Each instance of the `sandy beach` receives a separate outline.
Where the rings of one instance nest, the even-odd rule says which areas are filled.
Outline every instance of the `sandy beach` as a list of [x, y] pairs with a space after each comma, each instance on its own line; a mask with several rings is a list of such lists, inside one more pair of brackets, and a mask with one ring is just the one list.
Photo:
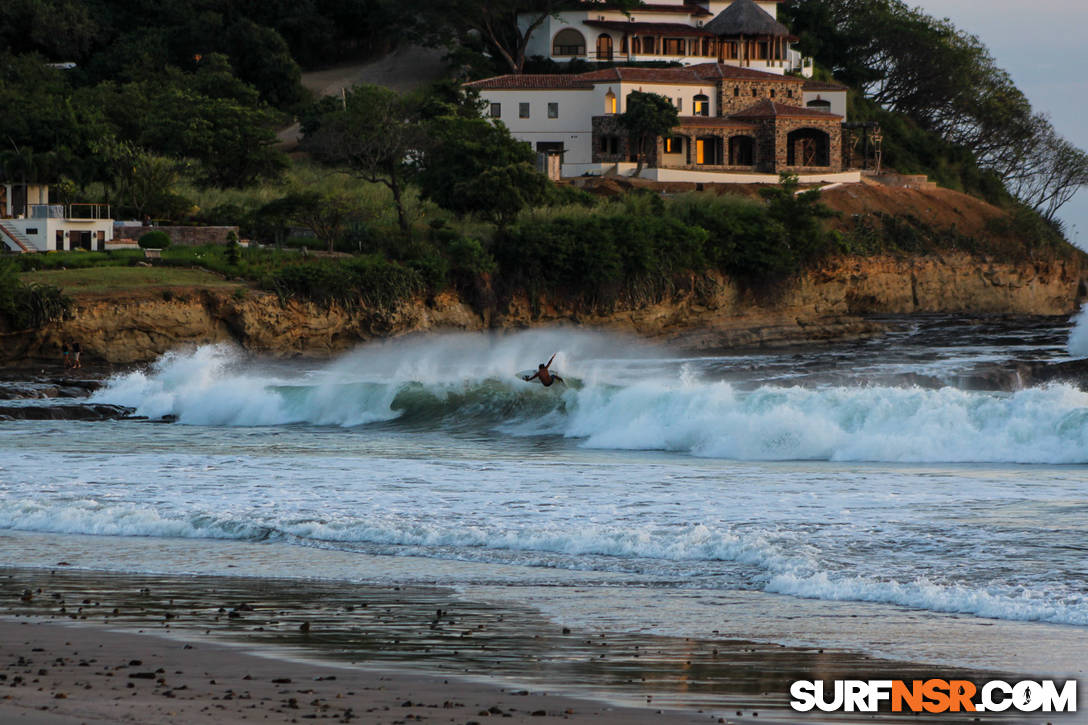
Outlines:
[[0, 659], [3, 674], [0, 722], [41, 725], [88, 723], [173, 723], [193, 725], [268, 721], [294, 723], [310, 720], [375, 723], [436, 722], [464, 723], [499, 717], [512, 722], [539, 722], [560, 719], [572, 722], [629, 723], [694, 723], [718, 720], [703, 714], [615, 707], [602, 703], [455, 679], [388, 673], [263, 656], [244, 649], [206, 642], [187, 643], [154, 635], [112, 631], [100, 626], [72, 626], [38, 620], [0, 621]]
[[795, 714], [785, 706], [789, 681], [799, 678], [872, 675], [923, 676], [927, 667], [873, 659], [853, 653], [793, 648], [747, 642], [654, 637], [635, 633], [588, 633], [559, 628], [527, 611], [507, 610], [457, 599], [444, 589], [348, 586], [311, 582], [8, 569], [0, 573], [0, 723], [186, 723], [299, 722], [311, 719], [371, 723], [443, 722], [471, 723], [499, 717], [515, 722], [546, 722], [548, 718], [598, 723], [840, 722], [846, 719]]

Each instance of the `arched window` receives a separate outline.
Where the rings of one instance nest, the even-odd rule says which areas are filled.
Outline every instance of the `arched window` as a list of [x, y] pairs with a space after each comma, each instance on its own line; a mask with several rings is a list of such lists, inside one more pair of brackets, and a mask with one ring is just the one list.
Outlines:
[[617, 99], [615, 94], [610, 88], [605, 97], [605, 114], [617, 114]]
[[578, 31], [572, 28], [566, 28], [557, 33], [553, 41], [553, 55], [558, 56], [581, 56], [586, 54], [586, 42], [584, 36]]
[[613, 40], [610, 35], [602, 33], [598, 36], [597, 43], [596, 53], [598, 61], [611, 61], [613, 58]]
[[705, 94], [698, 94], [693, 99], [693, 113], [697, 116], [710, 116], [710, 106], [709, 97]]
[[817, 99], [806, 102], [806, 107], [823, 111], [830, 112], [831, 104], [829, 101], [818, 98]]
[[790, 132], [787, 136], [787, 166], [824, 167], [830, 166], [830, 138], [827, 132], [812, 128], [806, 128]]

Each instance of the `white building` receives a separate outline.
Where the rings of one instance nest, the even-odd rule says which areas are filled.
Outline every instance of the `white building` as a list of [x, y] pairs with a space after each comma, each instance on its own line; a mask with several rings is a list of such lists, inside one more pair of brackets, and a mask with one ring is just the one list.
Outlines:
[[751, 175], [774, 175], [783, 170], [828, 178], [842, 172], [842, 127], [847, 109], [846, 87], [714, 62], [675, 68], [615, 67], [581, 74], [506, 75], [469, 83], [487, 103], [489, 116], [503, 122], [515, 138], [530, 143], [536, 152], [562, 154], [562, 177], [631, 172], [636, 160], [617, 121], [633, 91], [659, 94], [671, 100], [678, 110], [679, 124], [670, 138], [660, 139], [643, 175], [649, 179], [711, 181], [758, 181]]
[[0, 185], [0, 242], [5, 250], [17, 253], [55, 251], [83, 249], [91, 251], [103, 251], [113, 239], [113, 223], [108, 205], [96, 204], [49, 204], [49, 185], [8, 183]]
[[[626, 13], [587, 2], [585, 10], [566, 10], [545, 18], [530, 34], [525, 57], [544, 57], [556, 62], [565, 62], [575, 59], [607, 63], [672, 62], [696, 64], [712, 61], [776, 73], [799, 72], [809, 78], [812, 73], [812, 62], [790, 47], [795, 38], [777, 19], [777, 5], [785, 0], [659, 0], [640, 5]], [[523, 33], [540, 17], [539, 13], [521, 13], [518, 22]]]

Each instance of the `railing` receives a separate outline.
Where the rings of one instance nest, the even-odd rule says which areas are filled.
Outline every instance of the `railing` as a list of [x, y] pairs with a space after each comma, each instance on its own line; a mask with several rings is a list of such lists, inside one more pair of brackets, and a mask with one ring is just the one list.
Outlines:
[[38, 204], [28, 205], [28, 218], [37, 219], [68, 219], [91, 220], [103, 220], [111, 218], [110, 213], [110, 206], [106, 204], [88, 203], [75, 203], [67, 206], [58, 204]]
[[28, 206], [29, 218], [36, 219], [62, 219], [66, 217], [65, 210], [63, 205], [36, 204]]
[[570, 45], [555, 45], [553, 48], [553, 55], [558, 56], [581, 56], [586, 55], [586, 46]]
[[111, 218], [111, 210], [110, 205], [106, 204], [90, 203], [74, 203], [69, 206], [68, 219], [94, 219], [103, 220]]

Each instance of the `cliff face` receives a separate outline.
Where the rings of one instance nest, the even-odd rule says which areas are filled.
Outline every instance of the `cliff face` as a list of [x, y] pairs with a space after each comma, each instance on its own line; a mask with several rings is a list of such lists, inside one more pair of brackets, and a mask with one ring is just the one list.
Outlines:
[[481, 316], [456, 296], [449, 293], [403, 305], [394, 312], [327, 310], [305, 303], [280, 304], [275, 296], [254, 290], [241, 299], [226, 291], [205, 290], [78, 297], [74, 319], [36, 331], [0, 335], [0, 363], [21, 364], [34, 360], [57, 360], [63, 340], [79, 340], [88, 360], [115, 363], [142, 363], [180, 346], [232, 341], [250, 351], [281, 356], [328, 356], [374, 338], [436, 330], [516, 329], [539, 325], [566, 324], [617, 330], [670, 341], [690, 349], [798, 343], [879, 333], [880, 327], [859, 317], [868, 314], [957, 313], [966, 314], [1059, 315], [1072, 313], [1086, 292], [1081, 266], [1076, 261], [1016, 265], [992, 263], [960, 254], [940, 258], [843, 258], [816, 269], [770, 297], [755, 295], [720, 277], [707, 278], [698, 293], [685, 292], [659, 304], [592, 314], [578, 313], [568, 304], [546, 299], [534, 316], [526, 299], [515, 299], [493, 315]]

